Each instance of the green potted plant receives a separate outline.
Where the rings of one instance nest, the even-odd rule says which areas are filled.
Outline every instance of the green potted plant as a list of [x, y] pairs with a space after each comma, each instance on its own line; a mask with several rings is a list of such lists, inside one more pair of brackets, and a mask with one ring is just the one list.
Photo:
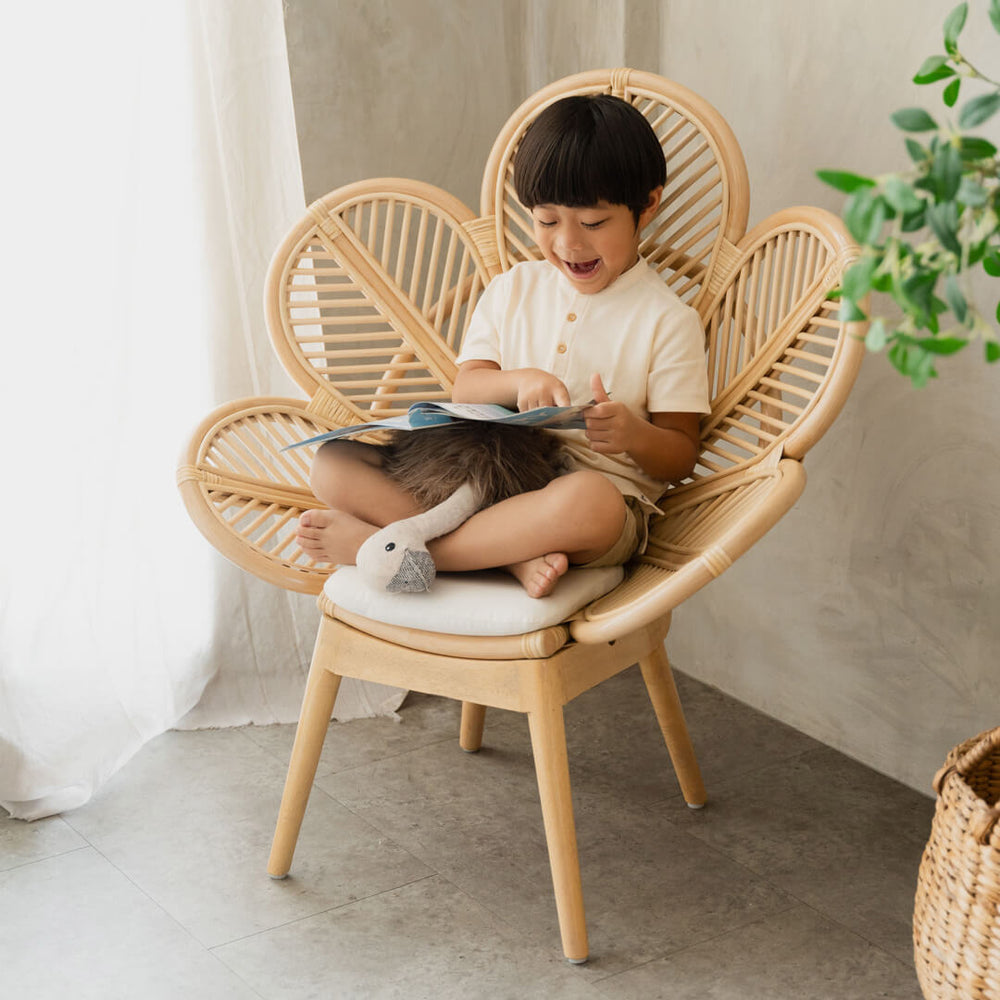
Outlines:
[[[912, 80], [919, 85], [944, 83], [941, 96], [946, 111], [935, 115], [915, 106], [894, 112], [892, 122], [906, 134], [905, 144], [912, 164], [906, 169], [873, 177], [841, 170], [818, 171], [820, 179], [848, 195], [843, 211], [844, 222], [861, 248], [861, 255], [845, 274], [841, 290], [841, 316], [851, 321], [868, 318], [862, 304], [871, 291], [887, 293], [902, 315], [872, 315], [865, 343], [873, 351], [886, 350], [891, 363], [919, 387], [936, 374], [935, 359], [955, 353], [973, 341], [981, 341], [987, 362], [1000, 361], [1000, 344], [989, 319], [977, 306], [970, 291], [970, 278], [980, 267], [991, 277], [1000, 277], [1000, 161], [996, 145], [972, 132], [1000, 110], [1000, 84], [970, 62], [958, 45], [969, 10], [965, 1], [949, 12], [943, 27], [944, 53], [927, 57]], [[1000, 0], [988, 0], [988, 14], [994, 30], [1000, 35]], [[994, 314], [1000, 321], [1000, 302]]]

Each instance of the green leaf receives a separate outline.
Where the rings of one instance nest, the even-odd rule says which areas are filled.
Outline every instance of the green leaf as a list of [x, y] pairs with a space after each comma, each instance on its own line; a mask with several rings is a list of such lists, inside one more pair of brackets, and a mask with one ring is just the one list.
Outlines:
[[894, 174], [885, 182], [883, 196], [896, 213], [903, 216], [919, 211], [925, 206], [923, 200], [917, 196], [910, 184]]
[[867, 254], [858, 259], [848, 268], [843, 277], [841, 286], [845, 301], [855, 303], [866, 295], [872, 289], [871, 281], [878, 262], [875, 256]]
[[843, 192], [850, 194], [861, 188], [874, 187], [876, 182], [871, 178], [845, 171], [819, 170], [817, 175], [823, 182]]
[[946, 202], [955, 197], [961, 182], [963, 171], [962, 159], [956, 146], [948, 142], [939, 148], [934, 157], [929, 175], [933, 183], [934, 193], [938, 201]]
[[843, 214], [844, 221], [855, 240], [862, 246], [877, 245], [885, 222], [889, 215], [888, 205], [883, 199], [874, 195], [871, 188], [864, 187], [859, 189], [847, 199]]
[[989, 363], [994, 363], [1000, 359], [1000, 344], [992, 340], [987, 340], [984, 345], [985, 360]]
[[905, 141], [906, 147], [911, 159], [915, 163], [921, 163], [930, 156], [928, 150], [912, 138], [906, 136]]
[[959, 286], [956, 275], [951, 274], [946, 277], [944, 286], [945, 294], [949, 307], [959, 323], [965, 324], [968, 314], [968, 304], [964, 294]]
[[957, 200], [966, 206], [979, 207], [985, 205], [990, 193], [981, 185], [968, 176], [963, 176], [956, 196]]
[[996, 32], [1000, 34], [1000, 0], [990, 0], [989, 15], [991, 21]]
[[991, 276], [996, 277], [1000, 277], [1000, 252], [994, 249], [990, 249], [984, 257], [983, 262], [984, 270]]
[[898, 110], [891, 115], [891, 119], [895, 125], [903, 131], [914, 132], [920, 132], [936, 130], [939, 126], [925, 109], [911, 107]]
[[984, 94], [971, 99], [963, 106], [959, 114], [959, 127], [967, 129], [973, 128], [989, 119], [1000, 107], [1000, 90], [992, 93]]
[[930, 206], [927, 210], [926, 215], [927, 223], [943, 247], [960, 258], [962, 250], [957, 234], [957, 221], [954, 203], [946, 203], [942, 205]]
[[901, 228], [903, 232], [913, 232], [922, 228], [926, 223], [926, 210], [924, 205], [921, 205], [920, 209], [914, 212], [903, 216], [901, 223]]
[[947, 56], [938, 55], [927, 58], [913, 78], [913, 82], [920, 85], [928, 84], [955, 75], [956, 71], [949, 63]]
[[936, 377], [937, 374], [933, 367], [933, 355], [923, 350], [917, 345], [907, 343], [899, 339], [889, 351], [888, 356], [891, 362], [900, 372], [909, 377], [917, 388], [923, 387], [929, 378]]
[[1000, 321], [1000, 301], [998, 301], [998, 304], [996, 312], [996, 317], [999, 323]]
[[980, 137], [963, 136], [960, 140], [959, 152], [963, 160], [970, 161], [993, 158], [997, 152], [997, 147], [987, 140]]
[[967, 2], [963, 2], [953, 9], [949, 14], [944, 23], [944, 45], [947, 52], [953, 55], [957, 52], [957, 39], [963, 28], [966, 20], [968, 8]]
[[842, 299], [840, 308], [838, 314], [839, 321], [847, 323], [864, 321], [867, 317], [863, 310], [853, 301], [845, 297]]
[[879, 352], [883, 350], [888, 342], [888, 337], [883, 320], [877, 317], [870, 325], [865, 338], [865, 343], [868, 350], [874, 352]]
[[933, 292], [937, 279], [937, 274], [933, 272], [919, 271], [901, 283], [899, 291], [902, 300], [899, 304], [919, 322], [921, 326], [928, 324], [933, 320], [934, 312], [934, 296]]
[[945, 87], [942, 93], [942, 97], [943, 101], [948, 108], [953, 107], [958, 99], [961, 83], [961, 78], [956, 78]]
[[952, 337], [931, 337], [927, 338], [919, 338], [916, 342], [920, 348], [932, 354], [943, 356], [952, 355], [967, 345], [968, 339]]

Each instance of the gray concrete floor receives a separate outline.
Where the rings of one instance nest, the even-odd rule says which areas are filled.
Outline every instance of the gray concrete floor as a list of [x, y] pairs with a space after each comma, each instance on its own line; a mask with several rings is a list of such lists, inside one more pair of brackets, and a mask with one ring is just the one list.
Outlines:
[[382, 719], [331, 725], [290, 879], [272, 882], [264, 871], [294, 726], [166, 733], [145, 747], [89, 805], [63, 816], [25, 825], [0, 813], [0, 979], [3, 995], [36, 1000], [394, 998], [533, 998], [579, 1000], [863, 1000], [920, 997], [911, 961], [910, 922], [917, 867], [930, 827], [933, 801], [680, 674], [678, 682], [710, 795], [709, 807], [691, 812], [682, 801], [639, 674], [635, 667], [567, 706], [567, 725], [592, 960], [577, 968], [562, 961], [525, 720], [507, 712], [488, 713], [485, 749], [469, 756], [457, 747], [458, 705], [412, 694], [395, 721]]

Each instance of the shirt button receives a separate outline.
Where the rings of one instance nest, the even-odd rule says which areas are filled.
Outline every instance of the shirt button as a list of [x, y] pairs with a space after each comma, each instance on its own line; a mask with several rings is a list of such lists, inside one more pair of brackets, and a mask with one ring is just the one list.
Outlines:
[[562, 354], [566, 353], [567, 349], [567, 345], [564, 343], [560, 343], [557, 348], [558, 353]]
[[577, 317], [576, 313], [571, 312], [566, 316], [567, 321], [572, 322], [576, 321]]

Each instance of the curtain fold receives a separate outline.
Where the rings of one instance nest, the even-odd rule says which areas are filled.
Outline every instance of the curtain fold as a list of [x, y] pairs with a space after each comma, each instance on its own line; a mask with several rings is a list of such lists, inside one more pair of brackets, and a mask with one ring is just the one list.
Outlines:
[[[7, 168], [10, 194], [0, 380], [8, 477], [0, 493], [5, 537], [0, 565], [0, 804], [15, 817], [31, 819], [80, 806], [149, 739], [168, 728], [290, 721], [297, 716], [316, 620], [313, 600], [268, 586], [224, 562], [189, 522], [174, 484], [174, 466], [186, 435], [214, 404], [256, 393], [300, 395], [280, 369], [267, 340], [260, 306], [264, 273], [271, 250], [304, 208], [280, 0], [205, 0], [149, 5], [121, 1], [62, 7], [55, 24], [43, 6], [8, 12], [2, 59], [5, 113], [18, 155]], [[403, 696], [397, 691], [347, 689], [337, 717], [393, 711]]]

